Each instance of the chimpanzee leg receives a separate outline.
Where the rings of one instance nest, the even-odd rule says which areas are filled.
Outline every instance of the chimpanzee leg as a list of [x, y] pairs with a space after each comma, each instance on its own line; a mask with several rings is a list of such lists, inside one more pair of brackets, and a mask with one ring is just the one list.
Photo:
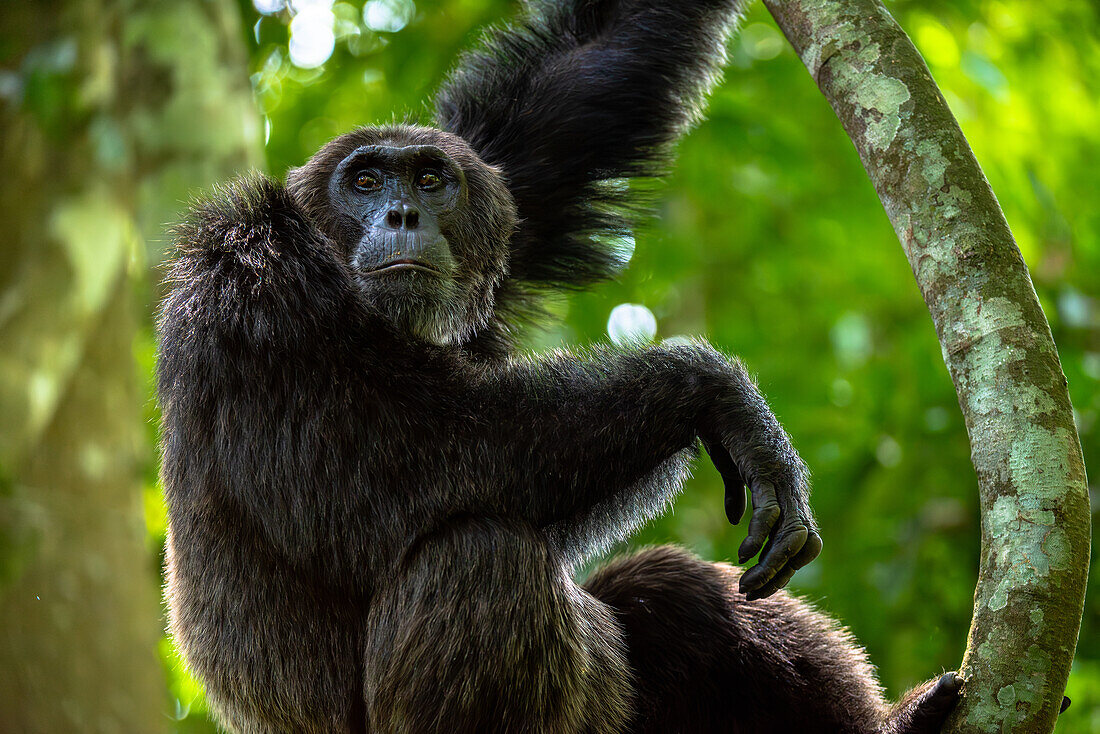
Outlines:
[[934, 734], [940, 731], [944, 722], [956, 704], [962, 685], [962, 679], [954, 672], [949, 672], [936, 679], [932, 679], [912, 689], [894, 706], [880, 730], [879, 734]]
[[919, 734], [938, 731], [958, 692], [954, 681], [932, 696], [927, 689], [892, 710], [884, 699], [866, 655], [846, 630], [802, 601], [781, 591], [768, 598], [749, 602], [737, 590], [739, 570], [727, 565], [704, 562], [679, 548], [655, 547], [615, 560], [592, 575], [584, 587], [613, 609], [625, 631], [637, 695], [636, 716], [628, 732], [734, 733]]

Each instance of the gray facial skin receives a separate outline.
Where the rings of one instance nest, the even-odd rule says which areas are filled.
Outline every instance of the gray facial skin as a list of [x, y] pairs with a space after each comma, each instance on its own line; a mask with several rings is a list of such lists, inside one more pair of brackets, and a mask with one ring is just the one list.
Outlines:
[[365, 145], [357, 149], [339, 164], [330, 182], [330, 197], [334, 205], [362, 225], [362, 235], [349, 257], [349, 262], [361, 277], [371, 278], [419, 274], [431, 274], [445, 279], [453, 275], [455, 261], [442, 227], [465, 193], [465, 179], [459, 167], [439, 147], [428, 145], [395, 146], [381, 145]]
[[461, 261], [472, 255], [454, 250], [448, 237], [457, 207], [467, 199], [467, 183], [461, 167], [440, 147], [428, 144], [382, 144], [361, 145], [344, 158], [336, 167], [329, 181], [329, 198], [337, 215], [345, 224], [343, 242], [346, 257], [368, 301], [379, 307], [393, 322], [433, 343], [447, 343], [457, 331], [452, 313], [464, 318]]

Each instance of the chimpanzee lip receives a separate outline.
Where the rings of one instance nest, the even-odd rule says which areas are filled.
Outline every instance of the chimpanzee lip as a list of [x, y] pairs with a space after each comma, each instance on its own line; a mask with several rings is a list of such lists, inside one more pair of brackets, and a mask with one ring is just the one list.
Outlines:
[[439, 271], [435, 268], [422, 261], [413, 259], [400, 259], [385, 263], [374, 268], [367, 270], [366, 274], [371, 275], [384, 272], [392, 272], [408, 270], [418, 270], [433, 273], [439, 275]]

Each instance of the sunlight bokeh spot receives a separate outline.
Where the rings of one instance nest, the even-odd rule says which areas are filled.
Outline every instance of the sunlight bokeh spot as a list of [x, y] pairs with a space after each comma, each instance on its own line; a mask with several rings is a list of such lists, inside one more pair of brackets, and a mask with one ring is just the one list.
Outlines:
[[897, 466], [902, 461], [902, 448], [895, 438], [889, 435], [884, 435], [880, 437], [875, 453], [876, 458], [881, 465], [887, 468], [892, 468]]
[[263, 14], [268, 15], [276, 13], [284, 9], [286, 5], [285, 0], [253, 0], [253, 5], [257, 11]]
[[377, 32], [387, 32], [392, 33], [400, 31], [411, 21], [415, 14], [415, 3], [411, 0], [370, 0], [364, 5], [363, 12], [364, 22], [368, 28]]
[[334, 16], [328, 6], [318, 3], [312, 3], [300, 9], [291, 21], [290, 28], [289, 54], [294, 65], [300, 68], [309, 69], [318, 67], [325, 63], [333, 53], [335, 47]]
[[290, 0], [290, 9], [293, 14], [299, 14], [307, 12], [321, 10], [328, 11], [332, 9], [334, 0]]
[[629, 233], [616, 239], [614, 245], [614, 249], [618, 260], [623, 267], [632, 259], [635, 252], [636, 246], [635, 237]]
[[651, 341], [656, 336], [657, 324], [654, 314], [644, 306], [636, 304], [625, 303], [617, 306], [611, 311], [607, 326], [607, 330], [612, 342], [618, 345]]
[[871, 355], [873, 347], [871, 328], [866, 317], [862, 314], [849, 312], [836, 321], [832, 329], [830, 335], [838, 362], [846, 368], [853, 368], [864, 364]]
[[746, 52], [755, 59], [762, 60], [769, 60], [778, 56], [786, 46], [786, 42], [776, 29], [770, 26], [760, 23], [753, 23], [748, 25], [741, 31], [740, 40]]

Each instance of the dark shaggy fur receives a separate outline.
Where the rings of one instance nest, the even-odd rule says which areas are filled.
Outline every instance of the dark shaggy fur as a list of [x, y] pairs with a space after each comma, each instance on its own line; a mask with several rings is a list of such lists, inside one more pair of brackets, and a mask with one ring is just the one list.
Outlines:
[[585, 589], [610, 606], [623, 627], [632, 670], [638, 671], [636, 707], [629, 731], [674, 734], [712, 733], [741, 734], [827, 734], [865, 732], [884, 734], [936, 732], [955, 703], [960, 682], [952, 673], [914, 689], [892, 709], [885, 703], [872, 667], [847, 630], [805, 603], [783, 592], [750, 603], [734, 590], [741, 572], [732, 566], [704, 562], [675, 547], [650, 548], [609, 563], [590, 577]]
[[523, 218], [511, 244], [511, 278], [502, 283], [496, 295], [498, 317], [482, 334], [481, 342], [505, 341], [517, 323], [540, 315], [539, 297], [548, 291], [580, 288], [612, 276], [626, 261], [618, 247], [646, 207], [642, 191], [629, 180], [663, 174], [677, 137], [701, 116], [705, 97], [719, 77], [727, 41], [741, 13], [741, 3], [728, 0], [701, 0], [687, 3], [658, 0], [535, 0], [525, 4], [526, 13], [512, 25], [489, 31], [478, 48], [465, 54], [436, 97], [438, 126], [465, 138], [486, 163], [501, 168]]
[[[237, 181], [198, 206], [177, 233], [179, 251], [160, 321], [159, 389], [164, 418], [163, 475], [169, 509], [168, 588], [172, 632], [224, 725], [237, 732], [769, 732], [814, 731], [904, 734], [935, 731], [957, 694], [958, 680], [947, 676], [888, 711], [862, 652], [834, 623], [783, 592], [770, 596], [821, 548], [807, 500], [805, 470], [789, 440], [740, 365], [703, 344], [564, 352], [527, 358], [512, 355], [511, 329], [546, 289], [580, 286], [611, 273], [618, 263], [606, 239], [628, 228], [632, 186], [621, 179], [656, 174], [715, 76], [737, 2], [587, 1], [532, 4], [516, 26], [491, 33], [480, 50], [466, 57], [439, 96], [441, 130], [404, 126], [358, 130], [327, 145], [283, 186], [260, 177]], [[423, 210], [446, 247], [446, 272], [378, 275], [355, 257], [378, 237], [373, 211], [350, 209], [333, 198], [334, 170], [366, 145], [397, 152], [427, 145], [460, 173], [453, 185], [458, 206]], [[614, 562], [578, 586], [572, 571], [664, 509], [678, 491], [700, 439], [727, 481], [731, 515], [740, 517], [746, 483], [755, 498], [746, 553], [763, 559], [744, 575], [666, 547]]]

